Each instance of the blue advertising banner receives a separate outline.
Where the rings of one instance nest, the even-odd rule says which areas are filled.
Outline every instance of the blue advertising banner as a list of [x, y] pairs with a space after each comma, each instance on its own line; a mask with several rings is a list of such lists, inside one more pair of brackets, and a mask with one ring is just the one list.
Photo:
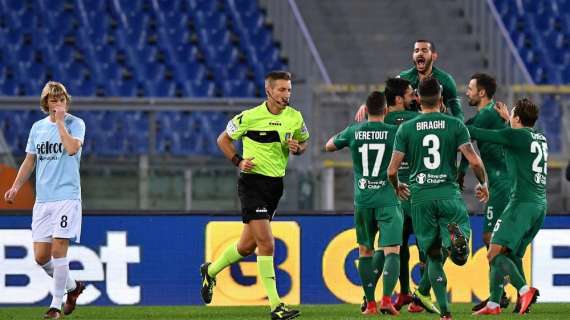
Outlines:
[[[71, 260], [72, 277], [87, 282], [88, 286], [78, 302], [82, 304], [103, 305], [176, 305], [201, 304], [199, 269], [201, 263], [219, 256], [224, 249], [239, 238], [242, 224], [238, 217], [222, 217], [205, 215], [88, 215], [83, 218], [81, 243], [71, 246], [67, 257]], [[286, 303], [359, 303], [363, 295], [356, 267], [358, 254], [352, 216], [346, 215], [278, 216], [271, 226], [276, 237], [275, 266], [279, 292]], [[0, 220], [0, 304], [8, 305], [23, 304], [47, 304], [52, 281], [34, 261], [30, 224], [31, 216], [1, 215]], [[570, 216], [548, 216], [544, 226], [527, 252], [524, 262], [527, 279], [541, 290], [541, 301], [569, 301], [570, 292]], [[488, 295], [486, 250], [481, 241], [482, 217], [472, 217], [472, 256], [466, 266], [458, 267], [449, 262], [445, 265], [452, 302], [469, 302], [475, 297], [485, 299]], [[265, 304], [265, 294], [257, 277], [256, 256], [251, 256], [219, 273], [212, 305], [250, 305]], [[419, 280], [417, 249], [411, 245], [412, 285]]]

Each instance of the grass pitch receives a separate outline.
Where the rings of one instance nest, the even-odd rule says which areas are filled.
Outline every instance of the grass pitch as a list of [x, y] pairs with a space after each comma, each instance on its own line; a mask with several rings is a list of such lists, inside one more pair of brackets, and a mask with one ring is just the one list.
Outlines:
[[[163, 320], [178, 319], [213, 320], [217, 319], [230, 320], [236, 319], [261, 320], [270, 320], [268, 307], [221, 307], [187, 306], [146, 307], [141, 306], [119, 307], [107, 307], [79, 306], [73, 314], [63, 318], [71, 320], [104, 320], [159, 319]], [[298, 307], [301, 312], [301, 319], [329, 320], [334, 319], [374, 319], [378, 317], [389, 319], [388, 315], [370, 316], [361, 316], [358, 305], [342, 304], [332, 305], [302, 305]], [[516, 319], [521, 320], [542, 319], [570, 319], [570, 304], [554, 304], [540, 303], [532, 306], [532, 312], [523, 317], [512, 313], [512, 303], [500, 316], [484, 317], [482, 319]], [[12, 319], [16, 320], [41, 319], [49, 307], [0, 307], [0, 319], [5, 320]], [[470, 315], [472, 304], [452, 304], [452, 314], [454, 319], [478, 319]], [[425, 313], [413, 314], [403, 311], [397, 319], [439, 319], [438, 315]]]

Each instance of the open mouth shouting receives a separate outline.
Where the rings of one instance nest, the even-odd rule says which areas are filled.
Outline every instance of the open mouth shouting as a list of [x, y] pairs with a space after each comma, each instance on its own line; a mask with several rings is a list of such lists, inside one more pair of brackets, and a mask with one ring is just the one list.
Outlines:
[[427, 63], [426, 59], [422, 56], [418, 56], [416, 59], [416, 67], [421, 73], [421, 71], [425, 71], [427, 67]]

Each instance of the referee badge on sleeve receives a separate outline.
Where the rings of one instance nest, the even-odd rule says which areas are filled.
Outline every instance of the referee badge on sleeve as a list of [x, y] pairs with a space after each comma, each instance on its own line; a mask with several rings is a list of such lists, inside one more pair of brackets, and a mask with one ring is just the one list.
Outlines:
[[229, 135], [233, 135], [238, 129], [234, 123], [233, 124], [233, 120], [229, 120], [227, 125], [226, 127], [226, 131]]

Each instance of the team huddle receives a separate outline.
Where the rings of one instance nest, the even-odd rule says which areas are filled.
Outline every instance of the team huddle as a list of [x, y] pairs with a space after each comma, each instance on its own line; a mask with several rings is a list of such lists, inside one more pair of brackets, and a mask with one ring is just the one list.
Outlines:
[[[409, 70], [401, 73], [399, 78], [387, 79], [384, 93], [372, 92], [357, 114], [357, 120], [362, 121], [366, 112], [368, 120], [351, 125], [327, 141], [325, 150], [329, 152], [348, 147], [351, 152], [354, 168], [354, 187], [355, 223], [360, 256], [358, 268], [364, 292], [362, 314], [384, 313], [394, 315], [406, 304], [410, 313], [425, 311], [440, 314], [441, 319], [452, 319], [447, 296], [447, 279], [442, 266], [447, 259], [460, 266], [468, 262], [471, 231], [467, 209], [461, 194], [466, 168], [471, 167], [479, 183], [475, 188], [476, 197], [487, 204], [483, 239], [488, 249], [490, 298], [473, 307], [474, 315], [497, 315], [509, 304], [504, 292], [505, 279], [509, 279], [519, 293], [514, 312], [526, 314], [539, 295], [538, 289], [527, 286], [523, 273], [522, 260], [525, 250], [542, 226], [546, 212], [547, 142], [543, 134], [533, 128], [540, 109], [528, 99], [518, 100], [510, 113], [505, 104], [492, 100], [497, 86], [492, 76], [480, 73], [473, 75], [468, 86], [467, 95], [470, 105], [478, 108], [477, 115], [463, 124], [461, 111], [447, 107], [455, 104], [455, 97], [444, 98], [446, 87], [442, 85], [450, 77], [439, 69], [429, 66], [433, 70], [424, 74], [418, 68], [414, 77]], [[422, 276], [417, 289], [411, 295], [409, 285], [409, 257], [408, 240], [411, 232], [415, 233], [422, 263]], [[413, 60], [417, 62], [416, 52], [429, 54], [432, 44], [426, 41], [417, 41]], [[374, 295], [376, 284], [383, 275], [383, 296], [378, 307]], [[390, 299], [399, 276], [402, 290], [394, 304]], [[418, 93], [419, 109], [415, 112], [412, 107], [414, 82]], [[477, 140], [482, 159], [474, 150], [470, 139]], [[435, 293], [438, 307], [431, 300], [430, 289]], [[379, 231], [378, 246], [374, 246], [374, 238]], [[457, 165], [458, 151], [462, 156], [461, 165]], [[446, 107], [452, 111], [452, 115], [444, 114]]]
[[[474, 190], [477, 198], [487, 204], [483, 240], [488, 248], [490, 297], [473, 308], [474, 315], [496, 315], [509, 305], [503, 290], [507, 280], [519, 291], [515, 311], [523, 315], [537, 299], [539, 291], [526, 283], [522, 263], [524, 252], [543, 224], [546, 212], [546, 193], [548, 146], [545, 136], [533, 128], [539, 115], [539, 107], [528, 99], [518, 100], [510, 112], [505, 104], [495, 101], [496, 82], [491, 76], [481, 73], [472, 75], [466, 94], [469, 104], [477, 108], [477, 115], [465, 123], [454, 80], [449, 74], [433, 66], [437, 56], [433, 42], [418, 39], [414, 44], [413, 67], [386, 81], [384, 92], [373, 91], [357, 112], [356, 122], [331, 138], [323, 148], [327, 153], [349, 147], [352, 156], [354, 172], [354, 217], [359, 254], [358, 270], [364, 293], [361, 313], [398, 315], [406, 304], [410, 313], [425, 312], [440, 314], [441, 319], [452, 319], [447, 294], [447, 281], [443, 266], [448, 259], [459, 267], [469, 262], [471, 230], [467, 207], [462, 197], [463, 183], [467, 168], [471, 167], [478, 182]], [[239, 240], [228, 246], [216, 260], [200, 265], [201, 298], [207, 305], [212, 301], [217, 273], [256, 252], [259, 276], [268, 297], [271, 319], [294, 319], [301, 313], [284, 304], [278, 296], [273, 258], [275, 243], [270, 225], [284, 190], [283, 180], [290, 154], [300, 156], [308, 147], [309, 133], [300, 112], [289, 106], [291, 91], [291, 75], [284, 71], [271, 71], [265, 78], [266, 101], [233, 117], [216, 142], [226, 158], [239, 168], [238, 190], [244, 227]], [[41, 108], [47, 116], [32, 126], [26, 149], [27, 155], [12, 186], [5, 194], [5, 201], [11, 203], [36, 167], [36, 201], [33, 211], [32, 226], [35, 260], [54, 281], [52, 303], [43, 318], [56, 319], [72, 313], [86, 285], [70, 276], [67, 254], [70, 241], [79, 242], [82, 216], [79, 166], [86, 125], [81, 119], [68, 113], [72, 98], [62, 83], [48, 82], [42, 91]], [[419, 247], [422, 275], [418, 288], [411, 292], [408, 241], [413, 232]], [[375, 289], [381, 277], [383, 285], [382, 299], [376, 303]], [[243, 154], [239, 154], [234, 145], [234, 140], [243, 140]], [[401, 289], [395, 302], [390, 299], [399, 280]], [[473, 149], [471, 140], [477, 141], [481, 156]], [[430, 292], [433, 288], [438, 305], [432, 302]], [[458, 166], [458, 152], [462, 160]]]

